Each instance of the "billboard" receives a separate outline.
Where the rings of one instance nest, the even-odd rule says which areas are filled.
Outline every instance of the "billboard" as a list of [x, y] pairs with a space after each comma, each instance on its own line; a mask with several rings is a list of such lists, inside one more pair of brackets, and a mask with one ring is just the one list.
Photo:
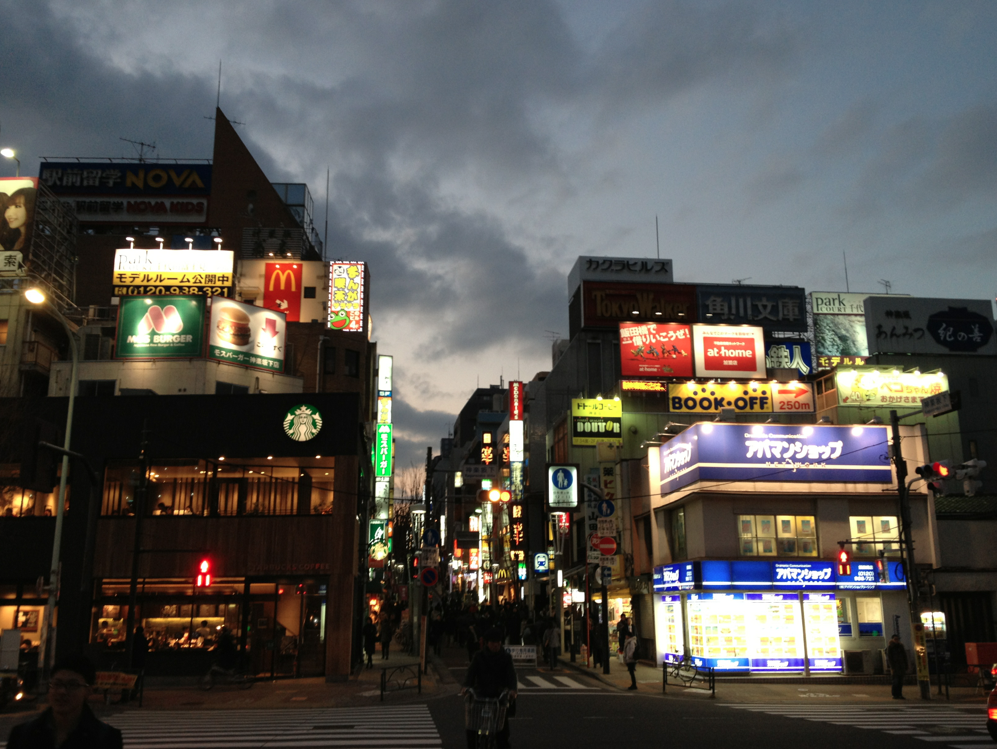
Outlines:
[[22, 258], [15, 260], [19, 263], [25, 258], [30, 258], [30, 249], [35, 223], [35, 208], [37, 196], [37, 180], [30, 178], [1, 178], [0, 183], [0, 251], [6, 256], [15, 257], [13, 253], [21, 253]]
[[390, 396], [392, 392], [393, 357], [389, 355], [378, 355], [377, 366], [377, 389], [380, 396]]
[[203, 327], [205, 315], [205, 297], [163, 296], [159, 297], [127, 297], [122, 299], [118, 309], [117, 336], [115, 357], [119, 359], [184, 358], [202, 357]]
[[715, 424], [697, 423], [660, 447], [661, 496], [700, 480], [796, 482], [852, 482], [889, 483], [893, 479], [888, 446], [888, 426], [831, 426]]
[[638, 282], [669, 283], [673, 281], [673, 265], [671, 260], [667, 259], [579, 256], [568, 275], [568, 292], [570, 297], [583, 281]]
[[711, 325], [693, 325], [693, 344], [695, 355], [696, 376], [706, 378], [761, 379], [766, 376], [763, 330], [759, 327], [749, 326], [712, 326]]
[[767, 286], [719, 285], [715, 286], [699, 285], [697, 289], [698, 315], [699, 322], [717, 325], [752, 325], [762, 327], [765, 331], [807, 332], [805, 290], [799, 287]]
[[800, 377], [804, 377], [813, 371], [812, 348], [810, 342], [799, 340], [777, 339], [775, 340], [767, 340], [765, 344], [765, 352], [766, 368], [771, 369], [796, 369]]
[[616, 329], [621, 322], [679, 322], [690, 323], [696, 321], [696, 294], [694, 286], [677, 284], [660, 284], [586, 281], [582, 283], [579, 303], [581, 315], [581, 328], [609, 328]]
[[374, 459], [375, 477], [382, 478], [390, 477], [392, 473], [392, 436], [393, 428], [391, 423], [381, 423], [376, 425], [375, 432]]
[[228, 299], [216, 297], [212, 300], [210, 316], [208, 358], [264, 370], [282, 372], [284, 364], [284, 349], [286, 330], [286, 321], [282, 313]]
[[126, 248], [116, 250], [112, 278], [115, 296], [164, 296], [189, 295], [226, 296], [233, 285], [234, 252], [224, 250], [175, 250]]
[[571, 404], [572, 428], [572, 444], [576, 446], [593, 446], [600, 442], [608, 442], [613, 444], [622, 445], [622, 402], [618, 400], [606, 399], [572, 399]]
[[690, 325], [678, 323], [627, 323], [619, 323], [621, 370], [623, 377], [691, 377], [693, 373], [692, 339]]
[[866, 302], [866, 329], [870, 352], [886, 354], [954, 354], [997, 355], [997, 338], [995, 334], [991, 300], [937, 299], [889, 296], [869, 298]]
[[947, 376], [940, 372], [926, 374], [893, 370], [863, 369], [861, 370], [836, 370], [834, 374], [838, 405], [874, 407], [878, 406], [920, 408], [922, 399], [950, 390]]
[[[865, 300], [879, 295], [865, 293], [811, 292], [810, 297], [813, 315], [814, 332], [817, 356], [847, 358], [869, 356], [869, 351], [865, 323]], [[819, 366], [825, 368], [819, 357]], [[897, 298], [897, 294], [890, 297]]]
[[211, 191], [212, 165], [203, 163], [163, 164], [144, 162], [68, 162], [46, 161], [41, 164], [40, 181], [62, 200], [72, 206], [80, 223], [135, 223], [154, 222], [162, 224], [179, 223], [185, 224], [204, 223], [207, 218], [208, 197]]
[[522, 420], [524, 413], [524, 391], [523, 382], [519, 381], [510, 381], [509, 386], [509, 418], [511, 421]]
[[762, 383], [758, 382], [742, 383], [706, 383], [691, 382], [687, 383], [672, 383], [668, 385], [669, 399], [669, 412], [674, 413], [717, 413], [724, 409], [731, 409], [738, 413], [815, 413], [815, 405], [812, 387], [809, 383]]
[[365, 330], [366, 307], [365, 302], [365, 274], [366, 264], [361, 262], [331, 262], [330, 268], [329, 317], [328, 326], [334, 329], [352, 332], [360, 332]]
[[267, 262], [265, 266], [264, 274], [263, 307], [284, 313], [288, 322], [299, 322], [300, 318], [303, 280], [303, 264], [294, 262]]

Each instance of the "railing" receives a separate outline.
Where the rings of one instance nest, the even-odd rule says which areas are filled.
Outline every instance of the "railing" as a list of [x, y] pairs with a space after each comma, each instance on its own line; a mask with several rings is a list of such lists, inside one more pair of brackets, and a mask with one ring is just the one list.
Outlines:
[[715, 698], [715, 690], [716, 680], [714, 667], [698, 668], [687, 655], [680, 661], [672, 663], [663, 660], [663, 693], [667, 693], [670, 675], [672, 679], [672, 685], [681, 687], [708, 690], [711, 698]]
[[393, 667], [385, 667], [381, 668], [380, 689], [380, 701], [384, 702], [384, 694], [388, 691], [398, 691], [415, 687], [421, 695], [421, 678], [422, 672], [420, 663]]

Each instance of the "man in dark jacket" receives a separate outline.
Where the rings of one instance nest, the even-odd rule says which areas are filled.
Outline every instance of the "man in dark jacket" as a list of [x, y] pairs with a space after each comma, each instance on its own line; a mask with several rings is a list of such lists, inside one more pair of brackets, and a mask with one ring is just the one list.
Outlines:
[[[512, 711], [518, 688], [518, 682], [511, 654], [503, 648], [504, 631], [497, 626], [486, 631], [484, 636], [485, 648], [475, 654], [467, 673], [462, 694], [469, 688], [473, 688], [478, 698], [498, 698], [504, 690], [509, 690], [510, 706], [503, 726], [501, 726], [496, 736], [498, 749], [505, 749], [509, 744], [509, 734], [508, 713]], [[467, 730], [468, 749], [473, 749], [476, 745], [476, 731]]]
[[363, 644], [367, 662], [367, 668], [373, 668], [373, 654], [376, 647], [377, 633], [377, 629], [373, 622], [372, 617], [368, 616], [362, 628]]
[[60, 659], [53, 668], [48, 691], [49, 707], [36, 718], [13, 728], [7, 743], [9, 749], [123, 749], [122, 732], [97, 719], [86, 703], [96, 678], [96, 671], [92, 662], [83, 655], [73, 655]]
[[908, 670], [909, 666], [906, 650], [901, 642], [898, 634], [894, 634], [889, 643], [886, 650], [887, 661], [891, 670], [892, 676], [892, 693], [893, 699], [905, 699], [902, 694], [903, 682]]

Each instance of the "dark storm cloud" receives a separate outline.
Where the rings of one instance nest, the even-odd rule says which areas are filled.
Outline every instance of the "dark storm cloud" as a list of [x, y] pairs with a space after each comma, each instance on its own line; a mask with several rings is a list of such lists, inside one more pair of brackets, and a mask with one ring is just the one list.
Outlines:
[[944, 124], [932, 162], [915, 188], [927, 200], [945, 200], [950, 204], [972, 196], [982, 196], [997, 197], [997, 106], [986, 105], [972, 108], [956, 115]]
[[771, 161], [761, 172], [747, 182], [744, 189], [749, 205], [754, 208], [776, 201], [792, 190], [798, 189], [806, 177], [801, 166], [792, 159], [787, 157], [782, 157]]
[[403, 468], [415, 463], [418, 455], [424, 461], [426, 448], [432, 446], [435, 456], [440, 453], [440, 439], [451, 431], [457, 415], [433, 410], [419, 410], [410, 405], [403, 398], [395, 397], [392, 404], [392, 417], [395, 424], [404, 424], [404, 435], [395, 433], [397, 459]]
[[879, 108], [875, 101], [865, 99], [854, 104], [819, 134], [813, 150], [822, 157], [848, 156], [859, 146], [863, 138], [871, 133]]

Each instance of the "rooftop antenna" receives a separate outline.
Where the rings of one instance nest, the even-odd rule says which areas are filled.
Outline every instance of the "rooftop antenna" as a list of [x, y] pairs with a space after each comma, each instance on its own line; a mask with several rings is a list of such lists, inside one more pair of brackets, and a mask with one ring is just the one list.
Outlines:
[[753, 277], [744, 277], [746, 278], [736, 279], [732, 279], [732, 283], [733, 283], [737, 285], [743, 285], [743, 281], [749, 280]]
[[157, 147], [155, 143], [147, 143], [140, 141], [132, 140], [125, 138], [119, 138], [120, 140], [131, 143], [135, 147], [138, 152], [138, 157], [139, 163], [144, 163], [145, 159], [145, 149], [148, 148], [153, 151], [155, 151]]
[[884, 280], [880, 279], [879, 284], [883, 286], [884, 290], [887, 295], [891, 293], [892, 283], [888, 280]]
[[655, 217], [656, 239], [656, 255], [657, 259], [660, 259], [660, 243], [659, 239], [658, 218], [657, 213]]
[[843, 251], [843, 255], [844, 269], [846, 285], [846, 292], [850, 291], [848, 278], [847, 263], [847, 259], [845, 251]]
[[545, 330], [546, 338], [553, 343], [561, 339], [560, 333], [555, 331], [549, 330]]
[[327, 166], [327, 175], [325, 211], [325, 223], [323, 243], [323, 250], [322, 259], [325, 260], [325, 255], [327, 243], [328, 231], [329, 198], [330, 170]]
[[217, 91], [216, 98], [216, 108], [220, 110], [220, 93], [222, 70], [222, 61], [220, 58], [219, 62], [218, 75]]

